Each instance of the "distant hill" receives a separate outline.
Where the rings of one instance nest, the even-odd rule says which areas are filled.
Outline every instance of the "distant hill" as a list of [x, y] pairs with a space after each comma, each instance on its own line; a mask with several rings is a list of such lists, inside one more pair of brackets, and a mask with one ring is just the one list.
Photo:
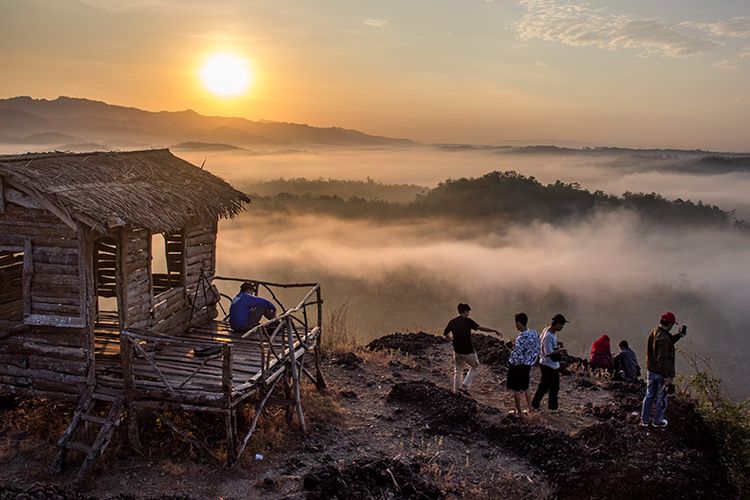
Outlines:
[[233, 150], [239, 150], [244, 149], [230, 144], [197, 142], [193, 141], [184, 142], [173, 145], [169, 148], [178, 149], [200, 151], [210, 151]]
[[81, 98], [61, 97], [51, 100], [26, 97], [0, 98], [0, 137], [18, 137], [42, 133], [58, 133], [76, 137], [81, 141], [109, 145], [126, 143], [138, 147], [166, 146], [170, 144], [196, 142], [228, 144], [237, 147], [262, 144], [271, 145], [403, 146], [413, 145], [413, 141], [369, 135], [359, 131], [333, 127], [322, 128], [302, 124], [247, 120], [243, 118], [205, 116], [190, 110], [174, 112], [153, 112], [131, 107], [119, 106]]
[[4, 136], [0, 137], [0, 142], [8, 144], [19, 143], [19, 144], [40, 145], [62, 144], [68, 142], [80, 141], [80, 138], [59, 132], [39, 132], [22, 137], [14, 136]]
[[30, 133], [34, 133], [47, 131], [52, 124], [47, 120], [37, 115], [22, 110], [4, 106], [7, 100], [0, 100], [0, 134], [11, 136], [26, 135]]

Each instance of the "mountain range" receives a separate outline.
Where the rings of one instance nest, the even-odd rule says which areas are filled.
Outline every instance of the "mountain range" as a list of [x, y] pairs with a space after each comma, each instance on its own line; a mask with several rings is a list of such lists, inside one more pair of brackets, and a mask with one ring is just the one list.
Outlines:
[[206, 116], [191, 110], [172, 112], [166, 111], [154, 112], [81, 98], [61, 97], [51, 100], [23, 96], [0, 99], [0, 143], [32, 145], [63, 146], [67, 149], [89, 149], [93, 146], [115, 149], [131, 149], [145, 147], [161, 147], [181, 143], [205, 143], [215, 148], [218, 143], [239, 147], [256, 146], [326, 145], [349, 146], [407, 146], [415, 144], [407, 139], [398, 139], [369, 135], [359, 131], [334, 127], [315, 127], [304, 124], [266, 121], [254, 121], [243, 118]]

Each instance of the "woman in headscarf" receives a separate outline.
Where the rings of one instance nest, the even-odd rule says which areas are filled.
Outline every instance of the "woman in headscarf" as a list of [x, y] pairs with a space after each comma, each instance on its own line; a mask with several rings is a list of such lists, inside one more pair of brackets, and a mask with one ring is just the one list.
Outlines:
[[613, 358], [610, 346], [610, 339], [608, 335], [604, 334], [592, 344], [589, 362], [591, 369], [600, 369], [613, 370]]

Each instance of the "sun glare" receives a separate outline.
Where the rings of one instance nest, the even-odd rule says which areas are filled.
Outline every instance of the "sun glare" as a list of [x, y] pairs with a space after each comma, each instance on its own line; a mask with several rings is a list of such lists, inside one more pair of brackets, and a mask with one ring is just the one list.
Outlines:
[[231, 54], [222, 53], [210, 56], [205, 62], [201, 68], [200, 75], [202, 82], [206, 89], [215, 94], [220, 96], [227, 97], [238, 96], [246, 91], [251, 81], [251, 71], [247, 60]]

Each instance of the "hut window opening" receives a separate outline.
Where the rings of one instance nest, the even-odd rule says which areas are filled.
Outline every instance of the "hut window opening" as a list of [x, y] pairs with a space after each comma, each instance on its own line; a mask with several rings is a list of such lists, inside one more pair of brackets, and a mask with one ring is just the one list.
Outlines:
[[23, 305], [24, 301], [23, 270], [24, 253], [15, 251], [2, 251], [0, 254], [0, 319], [22, 322], [23, 320], [24, 309]]
[[152, 256], [153, 290], [154, 296], [173, 288], [184, 286], [183, 267], [185, 255], [184, 234], [183, 230], [169, 233], [157, 233], [152, 235]]
[[115, 321], [119, 323], [118, 305], [117, 260], [118, 255], [117, 246], [117, 240], [113, 237], [102, 237], [95, 242], [95, 257], [94, 261], [96, 282], [97, 308], [97, 322]]

